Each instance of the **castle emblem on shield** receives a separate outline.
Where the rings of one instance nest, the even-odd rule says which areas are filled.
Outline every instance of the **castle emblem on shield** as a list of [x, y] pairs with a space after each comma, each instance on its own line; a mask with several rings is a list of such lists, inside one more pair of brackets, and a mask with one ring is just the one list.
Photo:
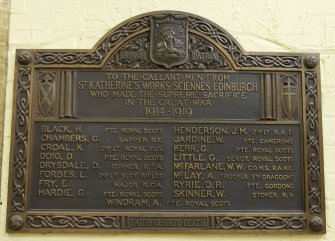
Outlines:
[[187, 61], [188, 55], [188, 21], [187, 17], [178, 15], [174, 15], [170, 15], [158, 16], [153, 16], [151, 20], [151, 32], [150, 53], [150, 57], [153, 62], [159, 65], [162, 65], [169, 69], [175, 66], [183, 64]]

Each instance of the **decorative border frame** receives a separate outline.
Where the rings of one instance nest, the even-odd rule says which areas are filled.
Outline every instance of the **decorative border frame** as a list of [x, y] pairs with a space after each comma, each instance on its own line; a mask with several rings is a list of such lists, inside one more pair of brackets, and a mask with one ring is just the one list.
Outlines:
[[16, 105], [16, 114], [15, 133], [14, 152], [13, 169], [12, 191], [13, 193], [11, 201], [11, 209], [14, 213], [15, 211], [22, 212], [25, 210], [24, 199], [25, 201], [25, 194], [26, 182], [25, 177], [27, 165], [27, 157], [28, 135], [29, 117], [30, 107], [29, 102], [30, 92], [31, 72], [31, 68], [19, 68], [18, 81], [18, 89]]
[[[301, 73], [302, 85], [306, 91], [303, 95], [303, 122], [306, 127], [304, 131], [304, 143], [306, 172], [305, 177], [306, 181], [305, 188], [307, 195], [306, 205], [308, 206], [304, 215], [294, 215], [282, 214], [273, 216], [251, 215], [232, 216], [228, 214], [218, 216], [214, 215], [208, 216], [208, 225], [201, 231], [238, 231], [247, 232], [251, 230], [256, 230], [261, 232], [268, 231], [302, 233], [326, 233], [323, 170], [322, 134], [320, 102], [320, 86], [319, 55], [315, 54], [283, 53], [246, 53], [234, 38], [222, 28], [211, 22], [196, 15], [180, 12], [163, 11], [144, 14], [133, 18], [119, 25], [107, 33], [96, 45], [92, 51], [88, 50], [18, 50], [17, 53], [15, 90], [17, 91], [14, 103], [10, 178], [9, 183], [7, 232], [25, 231], [86, 230], [132, 230], [127, 221], [132, 215], [90, 215], [56, 215], [29, 212], [25, 202], [27, 189], [28, 143], [30, 133], [29, 124], [32, 120], [31, 105], [32, 100], [31, 89], [32, 75], [36, 69], [52, 67], [63, 68], [101, 68], [115, 50], [128, 40], [149, 30], [151, 16], [163, 16], [168, 14], [188, 16], [189, 28], [192, 33], [201, 36], [217, 46], [229, 61], [234, 70], [293, 71]], [[189, 217], [205, 217], [197, 214]]]

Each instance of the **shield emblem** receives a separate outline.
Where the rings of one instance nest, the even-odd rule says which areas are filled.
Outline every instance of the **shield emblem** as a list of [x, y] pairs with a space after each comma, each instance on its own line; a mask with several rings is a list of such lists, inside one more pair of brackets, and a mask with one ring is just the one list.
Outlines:
[[281, 81], [281, 102], [283, 111], [285, 116], [289, 119], [296, 119], [297, 117], [298, 104], [297, 97], [297, 81], [296, 76], [284, 76]]
[[151, 20], [151, 28], [150, 51], [150, 57], [153, 62], [159, 65], [164, 65], [168, 70], [175, 66], [183, 64], [187, 61], [188, 57], [188, 19], [184, 16], [176, 15], [168, 14], [170, 15], [158, 16], [153, 16]]

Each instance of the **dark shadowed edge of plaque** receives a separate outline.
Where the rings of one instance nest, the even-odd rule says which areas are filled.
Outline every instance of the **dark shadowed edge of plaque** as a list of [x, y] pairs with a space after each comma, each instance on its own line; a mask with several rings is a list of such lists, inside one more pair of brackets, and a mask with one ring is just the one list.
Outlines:
[[[143, 229], [148, 232], [151, 228], [132, 227], [129, 223], [137, 218], [155, 218], [149, 213], [144, 214], [130, 213], [58, 212], [53, 211], [41, 212], [32, 212], [27, 209], [27, 194], [29, 183], [30, 151], [29, 147], [32, 134], [30, 127], [37, 108], [32, 99], [35, 92], [31, 87], [36, 78], [36, 70], [46, 71], [51, 79], [59, 77], [53, 69], [62, 68], [69, 70], [86, 68], [95, 69], [107, 69], [130, 68], [126, 64], [133, 68], [162, 70], [166, 69], [177, 70], [181, 67], [190, 70], [218, 69], [234, 71], [258, 71], [282, 73], [293, 72], [301, 74], [302, 99], [301, 104], [301, 121], [303, 129], [304, 182], [305, 213], [292, 214], [288, 213], [232, 213], [217, 214], [183, 213], [177, 215], [170, 213], [162, 218], [192, 219], [196, 217], [204, 222], [205, 226], [193, 228], [189, 232], [237, 232], [242, 233], [249, 232], [272, 233], [326, 233], [324, 190], [322, 136], [321, 115], [320, 76], [319, 55], [302, 53], [246, 53], [233, 37], [219, 26], [201, 17], [188, 13], [172, 11], [161, 11], [143, 14], [132, 18], [122, 23], [111, 30], [90, 50], [54, 50], [22, 49], [17, 51], [15, 74], [15, 88], [10, 166], [7, 221], [7, 232], [23, 231], [28, 232], [91, 231], [127, 231]], [[221, 62], [215, 65], [203, 63], [195, 64], [180, 57], [178, 64], [169, 63], [162, 63], [162, 58], [157, 57], [154, 62], [126, 63], [120, 61], [120, 55], [119, 51], [125, 44], [142, 35], [148, 39], [152, 18], [161, 18], [167, 16], [187, 19], [188, 35], [193, 36], [199, 36], [213, 46], [215, 51], [220, 52]], [[38, 110], [45, 119], [56, 116], [58, 111], [55, 105], [51, 105]], [[71, 116], [73, 112], [72, 107], [65, 104], [63, 112], [60, 116]], [[155, 229], [167, 231], [174, 228], [160, 228]], [[175, 233], [176, 229], [168, 231]]]

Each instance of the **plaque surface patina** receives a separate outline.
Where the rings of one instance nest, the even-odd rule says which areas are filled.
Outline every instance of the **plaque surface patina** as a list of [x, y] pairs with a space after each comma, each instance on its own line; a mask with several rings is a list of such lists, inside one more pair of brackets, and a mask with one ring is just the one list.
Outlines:
[[188, 13], [163, 11], [137, 16], [119, 25], [106, 34], [92, 50], [17, 50], [15, 81], [16, 96], [14, 101], [10, 179], [9, 184], [7, 231], [14, 232], [108, 231], [114, 232], [162, 230], [191, 232], [326, 233], [322, 152], [319, 55], [294, 53], [246, 53], [232, 36], [220, 27], [205, 19]]

